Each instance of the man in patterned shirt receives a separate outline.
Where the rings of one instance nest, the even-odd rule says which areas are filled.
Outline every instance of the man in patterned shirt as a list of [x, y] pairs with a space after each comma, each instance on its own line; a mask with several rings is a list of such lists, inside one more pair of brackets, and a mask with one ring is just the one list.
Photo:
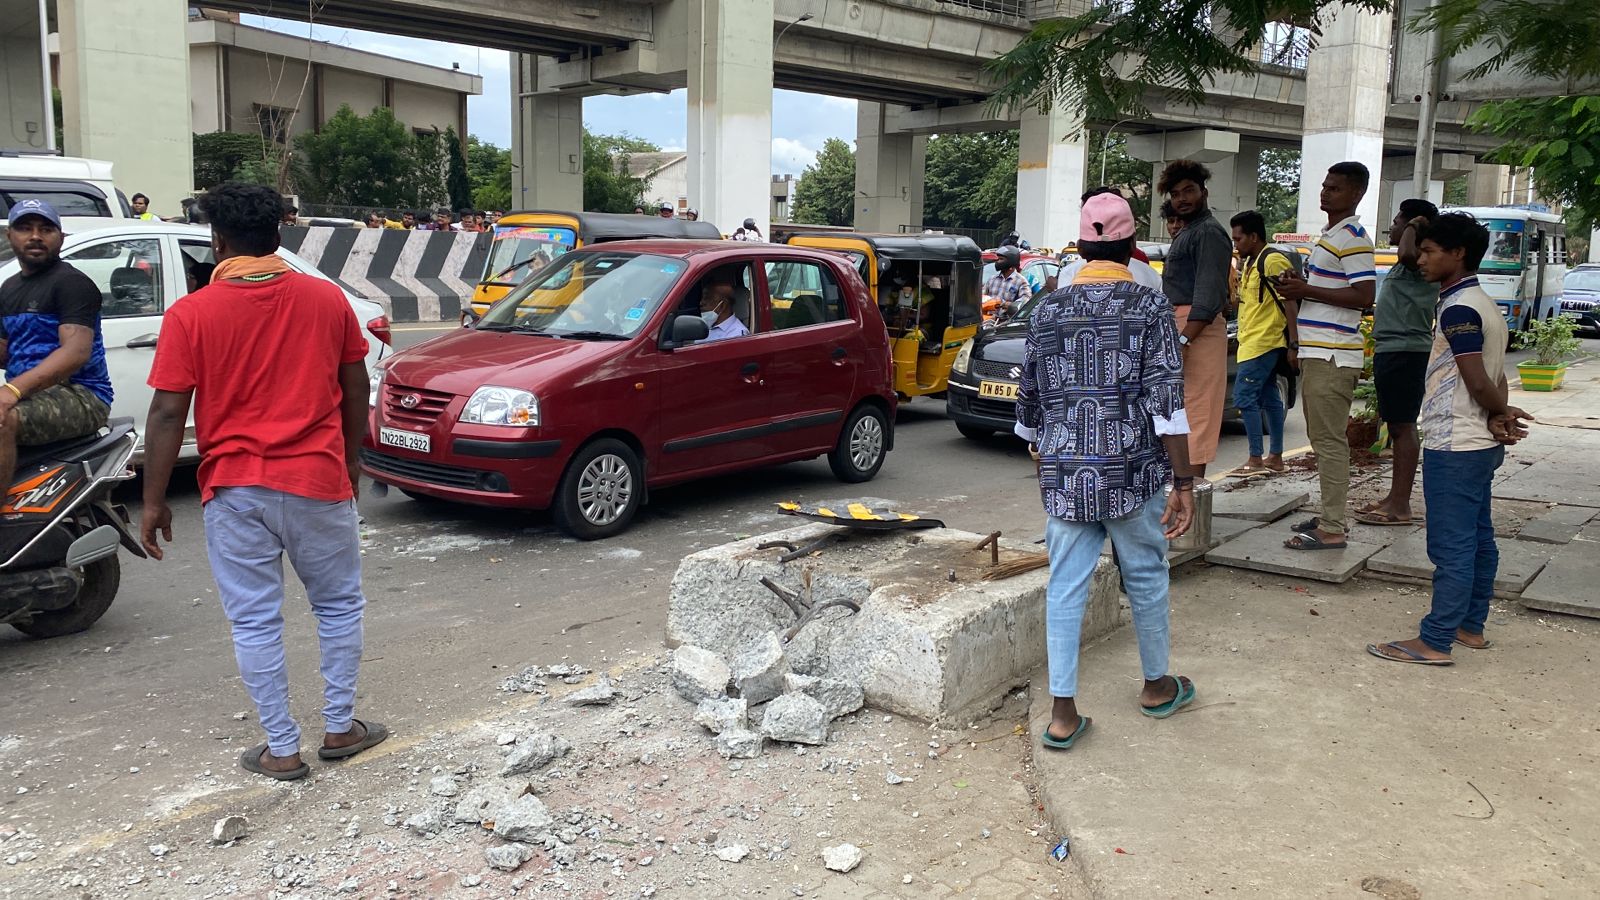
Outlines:
[[1425, 280], [1440, 285], [1438, 312], [1419, 426], [1423, 434], [1423, 488], [1428, 517], [1427, 554], [1435, 566], [1431, 610], [1421, 621], [1419, 638], [1367, 646], [1368, 653], [1389, 661], [1439, 666], [1451, 665], [1453, 644], [1479, 650], [1492, 645], [1483, 635], [1499, 561], [1491, 505], [1492, 479], [1504, 459], [1504, 444], [1514, 443], [1524, 434], [1519, 422], [1532, 416], [1507, 404], [1507, 385], [1503, 367], [1508, 330], [1496, 303], [1479, 287], [1475, 272], [1489, 246], [1489, 231], [1467, 214], [1444, 214], [1421, 230], [1417, 266]]
[[1364, 312], [1373, 306], [1376, 290], [1374, 246], [1355, 212], [1369, 185], [1369, 170], [1359, 162], [1340, 162], [1330, 168], [1321, 187], [1320, 205], [1330, 221], [1312, 250], [1304, 280], [1291, 272], [1279, 275], [1279, 294], [1299, 304], [1297, 324], [1302, 397], [1308, 437], [1314, 450], [1319, 477], [1321, 514], [1292, 527], [1295, 534], [1284, 545], [1295, 550], [1341, 550], [1346, 544], [1346, 505], [1350, 476], [1350, 453], [1346, 431], [1354, 390], [1364, 367], [1365, 346], [1359, 327]]
[[1168, 541], [1188, 531], [1192, 516], [1193, 471], [1189, 463], [1181, 355], [1170, 304], [1161, 292], [1135, 283], [1128, 269], [1136, 228], [1129, 204], [1112, 189], [1100, 189], [1084, 201], [1078, 250], [1087, 262], [1068, 286], [1046, 297], [1031, 315], [1017, 403], [1016, 433], [1036, 445], [1051, 571], [1046, 600], [1047, 655], [1054, 714], [1041, 739], [1046, 748], [1068, 749], [1088, 730], [1091, 720], [1078, 714], [1075, 701], [1080, 632], [1091, 580], [1107, 534], [1111, 537], [1132, 609], [1144, 678], [1140, 701], [1143, 713], [1163, 719], [1194, 700], [1195, 688], [1188, 678], [1169, 675]]

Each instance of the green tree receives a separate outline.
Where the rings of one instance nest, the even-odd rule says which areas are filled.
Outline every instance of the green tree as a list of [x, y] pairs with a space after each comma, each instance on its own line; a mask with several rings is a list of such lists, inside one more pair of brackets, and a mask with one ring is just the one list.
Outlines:
[[1298, 221], [1298, 203], [1300, 187], [1300, 168], [1301, 152], [1297, 149], [1268, 148], [1261, 152], [1258, 168], [1258, 180], [1256, 209], [1265, 219], [1268, 239], [1275, 232], [1294, 232]]
[[445, 184], [448, 162], [443, 134], [436, 130], [429, 132], [417, 132], [411, 139], [412, 169], [403, 192], [405, 205], [414, 208], [429, 209], [448, 203], [449, 199]]
[[468, 174], [467, 160], [461, 140], [452, 127], [448, 127], [444, 133], [445, 150], [447, 159], [446, 178], [446, 190], [452, 210], [458, 210], [473, 207], [473, 189]]
[[933, 136], [928, 142], [925, 168], [923, 224], [959, 228], [1008, 228], [1015, 222], [1018, 131], [1011, 130], [1002, 132], [941, 134]]
[[318, 131], [296, 137], [296, 182], [303, 199], [309, 202], [354, 206], [396, 207], [416, 200], [418, 176], [416, 149], [418, 142], [389, 109], [379, 107], [366, 116], [358, 115], [346, 104]]
[[627, 163], [630, 154], [636, 152], [659, 152], [659, 146], [625, 134], [617, 135], [593, 134], [586, 130], [583, 136], [584, 186], [584, 208], [590, 211], [628, 213], [640, 202], [646, 187], [646, 180], [629, 174]]
[[846, 226], [853, 223], [855, 188], [855, 159], [853, 150], [847, 142], [837, 138], [829, 138], [824, 143], [814, 163], [806, 168], [795, 185], [792, 218], [795, 223]]
[[1474, 113], [1468, 122], [1474, 128], [1494, 134], [1505, 142], [1488, 156], [1489, 161], [1520, 167], [1531, 167], [1533, 180], [1540, 194], [1567, 207], [1569, 216], [1585, 233], [1600, 217], [1600, 96], [1566, 96], [1541, 99], [1504, 101], [1486, 104]]
[[474, 135], [469, 135], [467, 145], [467, 169], [472, 188], [473, 206], [480, 209], [506, 211], [511, 205], [512, 160], [510, 151], [483, 141]]
[[[1091, 131], [1088, 136], [1087, 173], [1086, 184], [1092, 186], [1104, 185], [1117, 188], [1130, 203], [1141, 234], [1148, 233], [1149, 219], [1153, 186], [1153, 167], [1151, 163], [1131, 157], [1127, 152], [1127, 134], [1113, 133], [1108, 137], [1103, 133]], [[1104, 163], [1102, 179], [1102, 158]]]
[[226, 181], [238, 181], [275, 186], [282, 148], [269, 145], [258, 133], [213, 132], [205, 134], [195, 134], [193, 138], [194, 186], [202, 192]]

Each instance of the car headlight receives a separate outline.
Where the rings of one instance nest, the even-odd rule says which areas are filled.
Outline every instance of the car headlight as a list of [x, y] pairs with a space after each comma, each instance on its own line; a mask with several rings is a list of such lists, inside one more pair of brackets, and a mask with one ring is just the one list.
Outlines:
[[459, 421], [463, 423], [520, 427], [538, 426], [540, 422], [540, 412], [538, 400], [531, 392], [513, 388], [488, 385], [476, 389], [459, 416]]
[[376, 408], [381, 394], [383, 381], [385, 373], [383, 368], [373, 368], [369, 373], [369, 408]]
[[970, 361], [975, 345], [975, 340], [968, 339], [962, 346], [955, 357], [952, 368], [955, 373], [960, 374], [967, 374], [970, 366]]

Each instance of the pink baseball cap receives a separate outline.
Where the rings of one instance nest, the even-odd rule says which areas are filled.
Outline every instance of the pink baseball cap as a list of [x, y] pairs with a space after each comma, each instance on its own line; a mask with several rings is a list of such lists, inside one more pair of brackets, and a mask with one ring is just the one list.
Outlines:
[[1136, 232], [1136, 223], [1128, 202], [1118, 194], [1104, 193], [1092, 196], [1082, 204], [1079, 242], [1102, 242], [1132, 239]]

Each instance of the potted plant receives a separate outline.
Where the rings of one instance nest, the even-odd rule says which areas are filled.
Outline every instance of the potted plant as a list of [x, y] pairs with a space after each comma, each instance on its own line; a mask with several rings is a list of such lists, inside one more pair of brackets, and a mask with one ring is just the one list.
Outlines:
[[1516, 336], [1517, 349], [1533, 349], [1534, 358], [1517, 363], [1523, 390], [1548, 392], [1558, 389], [1562, 384], [1568, 359], [1576, 355], [1581, 345], [1575, 336], [1576, 320], [1564, 314], [1532, 322]]

